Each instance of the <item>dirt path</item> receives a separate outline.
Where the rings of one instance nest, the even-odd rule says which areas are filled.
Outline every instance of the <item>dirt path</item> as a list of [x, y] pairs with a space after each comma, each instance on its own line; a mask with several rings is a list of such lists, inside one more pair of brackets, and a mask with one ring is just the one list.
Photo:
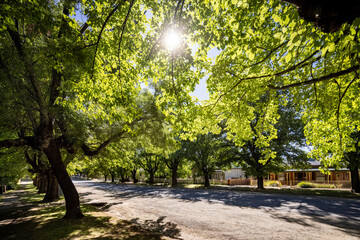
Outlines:
[[167, 225], [180, 231], [180, 238], [185, 239], [342, 239], [360, 239], [360, 201], [358, 200], [324, 197], [316, 197], [285, 195], [224, 191], [211, 191], [188, 189], [176, 189], [128, 185], [119, 185], [80, 181], [75, 181], [76, 186], [82, 197], [82, 201], [96, 203], [107, 202], [107, 211], [113, 216], [141, 223], [159, 223], [157, 227], [163, 226], [164, 231]]

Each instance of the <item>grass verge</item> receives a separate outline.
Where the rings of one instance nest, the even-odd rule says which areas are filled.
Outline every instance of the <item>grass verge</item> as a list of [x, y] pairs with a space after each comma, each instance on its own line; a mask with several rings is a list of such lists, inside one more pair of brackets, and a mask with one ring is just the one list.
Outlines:
[[[12, 204], [2, 207], [2, 201], [0, 201], [0, 225], [1, 239], [42, 239], [46, 240], [53, 239], [163, 239], [169, 235], [168, 237], [177, 237], [180, 232], [174, 224], [170, 230], [169, 223], [163, 223], [163, 219], [156, 221], [148, 221], [146, 225], [139, 223], [136, 219], [131, 221], [125, 221], [112, 217], [101, 209], [104, 206], [95, 206], [87, 204], [82, 204], [81, 208], [85, 218], [68, 220], [62, 218], [65, 214], [64, 200], [50, 203], [42, 203], [43, 194], [37, 194], [35, 188], [29, 186], [18, 195], [17, 204]], [[151, 229], [146, 226], [151, 224]], [[14, 198], [10, 201], [14, 202]]]
[[[279, 194], [301, 195], [310, 196], [322, 196], [331, 197], [352, 198], [356, 198], [360, 199], [360, 194], [355, 194], [349, 191], [330, 189], [319, 189], [313, 188], [309, 189], [297, 188], [269, 188], [262, 190], [258, 190], [254, 188], [248, 187], [233, 187], [235, 188], [231, 188], [231, 190], [238, 191], [247, 191], [264, 193]], [[218, 187], [213, 187], [216, 188]]]

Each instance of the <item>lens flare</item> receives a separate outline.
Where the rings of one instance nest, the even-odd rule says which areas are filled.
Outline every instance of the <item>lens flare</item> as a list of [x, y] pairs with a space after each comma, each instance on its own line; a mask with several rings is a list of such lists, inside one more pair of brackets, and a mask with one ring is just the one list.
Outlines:
[[168, 31], [165, 37], [165, 43], [168, 50], [174, 50], [180, 46], [181, 41], [181, 37], [180, 33], [176, 31], [173, 29], [172, 29]]

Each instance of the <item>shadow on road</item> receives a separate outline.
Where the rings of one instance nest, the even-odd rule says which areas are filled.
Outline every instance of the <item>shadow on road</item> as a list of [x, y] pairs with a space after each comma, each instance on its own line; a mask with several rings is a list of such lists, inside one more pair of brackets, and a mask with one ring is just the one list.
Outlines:
[[[87, 182], [78, 182], [75, 184], [85, 184], [85, 186], [94, 187], [106, 191], [109, 196], [117, 198], [130, 199], [134, 197], [155, 198], [159, 198], [166, 197], [190, 202], [205, 201], [211, 204], [217, 203], [244, 208], [262, 209], [270, 214], [274, 218], [293, 223], [299, 224], [305, 226], [311, 226], [306, 219], [333, 226], [352, 236], [360, 237], [360, 201], [356, 199], [347, 199], [328, 197], [300, 196], [293, 195], [275, 194], [252, 192], [239, 192], [224, 190], [210, 190], [167, 188], [147, 186], [114, 184]], [[305, 218], [292, 217], [292, 213], [298, 213]]]

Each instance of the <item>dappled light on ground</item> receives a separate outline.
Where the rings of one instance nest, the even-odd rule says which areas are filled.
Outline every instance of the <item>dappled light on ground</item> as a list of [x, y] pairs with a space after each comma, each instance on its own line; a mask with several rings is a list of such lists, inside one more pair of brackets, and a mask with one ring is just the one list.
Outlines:
[[[130, 221], [126, 221], [115, 218], [104, 212], [112, 205], [105, 203], [91, 204], [82, 204], [82, 210], [86, 217], [79, 219], [70, 220], [61, 218], [65, 215], [65, 210], [64, 201], [52, 203], [44, 203], [37, 201], [31, 203], [29, 199], [37, 199], [38, 195], [34, 192], [16, 192], [10, 194], [0, 201], [0, 225], [1, 239], [130, 239], [163, 239], [164, 236], [179, 239], [180, 231], [175, 224], [164, 221], [165, 217], [160, 218], [156, 221], [150, 220], [143, 222], [134, 219]], [[21, 196], [25, 197], [20, 202]]]

